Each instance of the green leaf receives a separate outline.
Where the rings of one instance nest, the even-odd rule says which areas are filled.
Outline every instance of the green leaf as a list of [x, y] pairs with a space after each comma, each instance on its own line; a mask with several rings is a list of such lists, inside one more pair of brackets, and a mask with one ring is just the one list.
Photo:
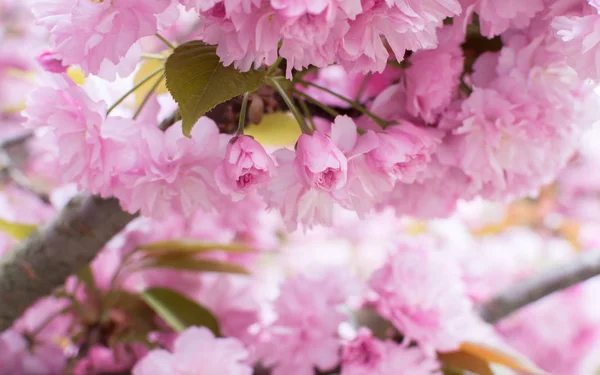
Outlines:
[[239, 253], [253, 252], [255, 250], [243, 244], [239, 244], [235, 243], [227, 244], [212, 243], [190, 240], [173, 240], [169, 241], [162, 241], [143, 245], [138, 248], [144, 250], [150, 253], [158, 252], [195, 253], [219, 251], [219, 250], [228, 252]]
[[190, 271], [227, 273], [240, 274], [249, 274], [249, 272], [244, 268], [236, 264], [232, 263], [209, 259], [200, 259], [187, 256], [180, 256], [167, 254], [163, 256], [150, 259], [148, 263], [144, 264], [143, 268], [166, 268]]
[[153, 288], [142, 292], [142, 297], [151, 308], [175, 331], [180, 332], [191, 326], [204, 326], [210, 329], [215, 335], [219, 336], [219, 325], [217, 320], [213, 314], [204, 307], [182, 295], [172, 290], [164, 288]]
[[21, 240], [27, 237], [36, 229], [37, 225], [26, 224], [11, 222], [1, 219], [0, 220], [0, 231], [4, 232], [17, 240]]
[[95, 285], [95, 283], [92, 271], [90, 265], [88, 265], [84, 267], [77, 273], [77, 278], [82, 282], [85, 284], [89, 291], [94, 291], [96, 290]]
[[265, 69], [240, 72], [231, 65], [227, 67], [223, 66], [216, 53], [216, 47], [206, 45], [199, 41], [191, 41], [176, 48], [166, 61], [166, 68], [167, 88], [179, 106], [183, 122], [182, 126], [184, 134], [189, 137], [192, 128], [199, 118], [215, 106], [245, 92], [252, 92], [264, 85]]

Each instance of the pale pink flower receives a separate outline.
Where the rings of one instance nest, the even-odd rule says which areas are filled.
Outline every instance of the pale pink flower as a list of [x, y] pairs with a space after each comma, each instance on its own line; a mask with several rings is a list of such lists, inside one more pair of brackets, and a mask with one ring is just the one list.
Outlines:
[[68, 329], [72, 322], [72, 317], [68, 315], [58, 315], [47, 323], [35, 337], [33, 346], [24, 335], [33, 333], [40, 328], [48, 318], [64, 309], [69, 304], [65, 301], [50, 297], [42, 299], [32, 306], [14, 323], [13, 327], [3, 332], [0, 336], [0, 375], [27, 375], [31, 374], [50, 375], [62, 372], [67, 362], [67, 354], [59, 344], [70, 336]]
[[28, 120], [25, 125], [34, 128], [41, 128], [48, 131], [46, 141], [55, 144], [62, 177], [64, 182], [75, 182], [81, 187], [91, 192], [105, 196], [111, 194], [115, 175], [131, 167], [134, 157], [128, 147], [135, 133], [132, 120], [115, 117], [105, 118], [106, 106], [105, 102], [95, 102], [78, 86], [67, 77], [62, 75], [53, 75], [49, 80], [50, 86], [38, 88], [30, 96], [25, 114]]
[[214, 170], [221, 159], [227, 136], [221, 137], [215, 122], [203, 116], [192, 130], [191, 139], [183, 135], [180, 121], [163, 133], [153, 123], [145, 127], [136, 145], [138, 158], [137, 163], [128, 173], [119, 176], [124, 187], [115, 193], [125, 208], [130, 212], [140, 211], [144, 216], [161, 217], [173, 211], [189, 216], [199, 208], [211, 210], [219, 196], [214, 180]]
[[265, 3], [259, 6], [253, 6], [251, 12], [235, 12], [228, 18], [224, 3], [218, 3], [211, 9], [201, 14], [202, 23], [198, 32], [199, 38], [209, 44], [217, 45], [217, 53], [224, 65], [234, 64], [236, 68], [246, 71], [253, 67], [259, 68], [264, 64], [270, 65], [274, 63], [278, 56], [278, 44], [281, 38], [281, 32], [283, 25], [283, 20], [275, 15], [275, 10]]
[[434, 129], [428, 129], [425, 127], [419, 127], [407, 121], [403, 121], [398, 125], [391, 125], [386, 127], [384, 131], [377, 133], [379, 140], [379, 145], [366, 154], [367, 163], [375, 170], [383, 171], [395, 181], [397, 180], [406, 183], [413, 183], [417, 178], [427, 167], [431, 160], [431, 156], [441, 140], [441, 133]]
[[580, 17], [574, 16], [562, 16], [554, 18], [551, 26], [556, 32], [557, 38], [561, 41], [560, 46], [560, 50], [565, 56], [567, 61], [577, 72], [581, 78], [591, 78], [595, 80], [600, 79], [600, 60], [598, 56], [600, 49], [600, 42], [597, 37], [598, 29], [600, 26], [600, 14], [592, 14]]
[[[410, 65], [406, 70], [406, 77], [407, 111], [414, 116], [419, 116], [428, 123], [434, 123], [440, 114], [445, 110], [456, 95], [459, 83], [459, 78], [463, 70], [463, 60], [462, 51], [458, 44], [453, 44], [448, 41], [442, 41], [441, 46], [436, 49], [416, 52], [410, 58]], [[442, 34], [449, 29], [439, 29]]]
[[86, 357], [78, 362], [73, 369], [73, 375], [85, 375], [101, 373], [116, 373], [130, 370], [138, 359], [144, 356], [148, 350], [144, 344], [140, 343], [121, 344], [116, 345], [114, 348], [109, 348], [102, 345], [96, 345], [90, 348]]
[[[592, 373], [597, 365], [597, 349], [600, 342], [600, 335], [597, 308], [594, 304], [594, 297], [598, 292], [599, 283], [595, 279], [571, 288], [559, 293], [551, 295], [524, 308], [499, 323], [497, 329], [505, 342], [532, 360], [543, 369], [558, 375], [584, 375]], [[592, 356], [594, 369], [584, 367], [586, 358]], [[561, 338], [559, 343], [552, 339], [557, 335]], [[552, 331], [547, 329], [553, 327]]]
[[[383, 42], [381, 36], [385, 37], [397, 60], [402, 62], [406, 50], [416, 51], [422, 49], [437, 47], [436, 28], [442, 25], [443, 19], [458, 14], [461, 10], [459, 2], [452, 0], [444, 0], [410, 1], [410, 5], [401, 1], [395, 2], [396, 6], [391, 8], [384, 2], [370, 0], [363, 3], [363, 11], [354, 21], [350, 22], [350, 28], [343, 38], [338, 60], [351, 71], [366, 72], [382, 72], [386, 65], [389, 54]], [[390, 6], [394, 1], [388, 1]]]
[[361, 328], [356, 338], [344, 346], [342, 356], [341, 371], [341, 375], [427, 375], [440, 374], [439, 370], [440, 366], [434, 357], [428, 356], [418, 347], [409, 347], [395, 343], [391, 341], [381, 341], [373, 337], [372, 333], [366, 328]]
[[142, 37], [155, 34], [158, 30], [157, 15], [163, 12], [171, 4], [171, 0], [150, 0], [146, 1], [126, 0], [82, 1], [75, 0], [61, 1], [33, 0], [31, 8], [39, 23], [46, 27], [51, 33], [51, 43], [55, 51], [66, 65], [80, 65], [85, 72], [97, 74], [103, 70], [104, 63], [112, 67], [105, 77], [113, 79], [116, 66], [128, 53], [134, 44]]
[[221, 192], [226, 195], [231, 195], [234, 200], [239, 200], [243, 198], [250, 192], [262, 187], [270, 181], [275, 165], [271, 157], [267, 154], [262, 145], [249, 136], [240, 136], [232, 139], [227, 146], [224, 159], [215, 170], [215, 181]]
[[490, 0], [478, 0], [475, 5], [474, 10], [478, 15], [481, 28], [482, 35], [491, 38], [504, 32], [510, 28], [524, 28], [528, 26], [532, 18], [544, 9], [544, 0], [531, 0], [527, 1], [513, 0], [506, 1]]
[[244, 363], [248, 356], [246, 349], [238, 340], [231, 338], [216, 338], [208, 328], [191, 327], [186, 330], [175, 340], [172, 352], [161, 349], [151, 351], [137, 363], [133, 370], [133, 375], [161, 375], [165, 374], [182, 375], [193, 373], [200, 371], [210, 374], [235, 375], [252, 375], [252, 367]]
[[274, 302], [274, 309], [277, 316], [276, 320], [265, 329], [263, 342], [259, 343], [258, 351], [264, 365], [271, 368], [274, 375], [313, 375], [315, 367], [324, 371], [334, 368], [339, 360], [340, 341], [337, 337], [337, 331], [339, 324], [345, 320], [346, 316], [337, 310], [337, 306], [347, 298], [348, 288], [347, 279], [339, 276], [335, 273], [324, 273], [317, 275], [301, 275], [288, 280], [281, 286], [279, 298]]
[[372, 132], [359, 136], [354, 121], [346, 116], [338, 116], [331, 126], [330, 136], [320, 131], [315, 131], [312, 135], [304, 134], [299, 138], [295, 153], [286, 149], [277, 150], [273, 155], [278, 165], [277, 171], [265, 195], [267, 202], [271, 207], [279, 209], [289, 230], [294, 230], [299, 222], [308, 227], [318, 224], [331, 225], [334, 204], [340, 204], [364, 214], [371, 207], [362, 205], [361, 198], [365, 190], [348, 191], [349, 186], [348, 181], [353, 180], [355, 176], [349, 173], [349, 162], [376, 147], [377, 141]]
[[244, 276], [228, 275], [213, 275], [207, 274], [203, 277], [201, 289], [199, 293], [198, 300], [212, 312], [218, 319], [220, 323], [220, 329], [223, 334], [228, 337], [233, 337], [249, 344], [255, 340], [248, 330], [252, 325], [259, 322], [259, 315], [260, 309], [258, 297], [256, 289], [253, 284], [254, 280]]
[[398, 251], [389, 258], [387, 263], [372, 275], [369, 285], [377, 295], [376, 308], [380, 315], [392, 322], [406, 340], [414, 340], [427, 352], [434, 350], [448, 351], [457, 349], [465, 337], [465, 330], [472, 318], [472, 306], [466, 294], [458, 265], [453, 258], [446, 253], [437, 251], [428, 247], [432, 243], [400, 244]]
[[287, 17], [294, 17], [306, 14], [319, 14], [326, 10], [328, 6], [332, 6], [333, 0], [270, 0], [270, 3], [273, 8], [278, 10]]

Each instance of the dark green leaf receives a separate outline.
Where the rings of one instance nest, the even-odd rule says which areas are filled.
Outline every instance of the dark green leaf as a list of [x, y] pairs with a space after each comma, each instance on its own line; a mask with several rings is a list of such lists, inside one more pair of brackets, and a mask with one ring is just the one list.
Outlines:
[[227, 273], [242, 274], [249, 274], [249, 272], [244, 268], [236, 264], [232, 263], [209, 259], [200, 259], [187, 256], [171, 256], [168, 254], [164, 256], [150, 259], [148, 263], [144, 264], [143, 268], [166, 268], [190, 271]]
[[264, 85], [265, 70], [251, 70], [247, 72], [240, 72], [232, 66], [224, 67], [217, 56], [215, 46], [208, 46], [199, 41], [192, 41], [177, 47], [167, 60], [166, 67], [167, 88], [179, 106], [183, 122], [182, 127], [185, 135], [189, 137], [192, 128], [199, 118], [215, 106], [245, 92], [252, 92]]
[[89, 291], [91, 291], [96, 290], [95, 285], [94, 279], [91, 268], [88, 264], [78, 272], [77, 275], [78, 279], [85, 284]]
[[172, 290], [164, 288], [152, 288], [142, 293], [142, 297], [151, 308], [175, 331], [180, 332], [191, 326], [204, 326], [210, 329], [215, 335], [220, 336], [218, 321], [212, 313], [197, 303], [178, 293]]

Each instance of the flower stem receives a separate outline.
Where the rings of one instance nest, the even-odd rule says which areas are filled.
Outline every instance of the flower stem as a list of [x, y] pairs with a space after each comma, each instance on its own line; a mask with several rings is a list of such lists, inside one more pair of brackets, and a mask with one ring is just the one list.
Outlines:
[[269, 77], [268, 80], [272, 87], [276, 89], [283, 99], [290, 110], [294, 116], [299, 125], [302, 132], [306, 134], [312, 134], [311, 130], [308, 126], [304, 117], [300, 113], [289, 96], [288, 95], [278, 82], [276, 77]]
[[391, 123], [381, 118], [368, 110], [364, 107], [356, 102], [341, 95], [327, 88], [311, 82], [300, 80], [298, 82], [304, 85], [311, 86], [328, 93], [349, 104], [353, 108], [366, 115], [370, 117], [381, 126], [384, 127]]
[[307, 105], [305, 100], [307, 99], [303, 98], [299, 101], [300, 107], [301, 107], [305, 117], [308, 121], [313, 131], [316, 129], [310, 110]]
[[175, 49], [175, 46], [171, 43], [168, 40], [158, 33], [155, 33], [156, 37], [160, 39], [165, 45], [172, 49]]
[[248, 103], [249, 94], [250, 93], [246, 92], [243, 97], [242, 105], [241, 108], [239, 116], [238, 131], [237, 130], [238, 135], [243, 135], [244, 133], [245, 122]]
[[152, 60], [165, 60], [167, 57], [161, 54], [146, 53], [142, 53], [142, 58]]
[[340, 115], [340, 113], [334, 109], [322, 103], [317, 99], [303, 92], [296, 89], [294, 89], [294, 92], [301, 96], [310, 102], [314, 104], [330, 115], [335, 118], [336, 117]]
[[133, 116], [133, 120], [137, 119], [143, 109], [161, 82], [164, 78], [164, 75], [161, 75], [156, 81], [151, 88], [144, 98], [142, 102], [138, 108]]
[[107, 111], [107, 115], [108, 115], [121, 103], [130, 95], [133, 93], [143, 85], [154, 77], [159, 74], [165, 69], [164, 66], [163, 66], [152, 73], [146, 77], [131, 89], [127, 92], [110, 107]]
[[283, 59], [282, 57], [278, 57], [274, 64], [273, 64], [267, 68], [267, 74], [265, 75], [270, 76], [274, 74], [281, 63]]

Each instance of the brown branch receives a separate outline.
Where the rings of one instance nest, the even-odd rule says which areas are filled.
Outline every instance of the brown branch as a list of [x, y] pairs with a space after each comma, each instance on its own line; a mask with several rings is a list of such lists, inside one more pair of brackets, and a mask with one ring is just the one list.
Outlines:
[[551, 268], [507, 288], [491, 299], [478, 306], [478, 311], [482, 319], [490, 323], [495, 323], [523, 307], [553, 293], [567, 288], [596, 276], [600, 274], [600, 250], [586, 252], [580, 255], [569, 263]]
[[86, 194], [80, 194], [71, 200], [52, 220], [41, 227], [0, 259], [0, 331], [4, 331], [32, 304], [38, 299], [51, 293], [55, 288], [64, 283], [67, 278], [89, 263], [109, 240], [120, 231], [133, 219], [134, 215], [124, 212], [116, 199], [104, 199]]

